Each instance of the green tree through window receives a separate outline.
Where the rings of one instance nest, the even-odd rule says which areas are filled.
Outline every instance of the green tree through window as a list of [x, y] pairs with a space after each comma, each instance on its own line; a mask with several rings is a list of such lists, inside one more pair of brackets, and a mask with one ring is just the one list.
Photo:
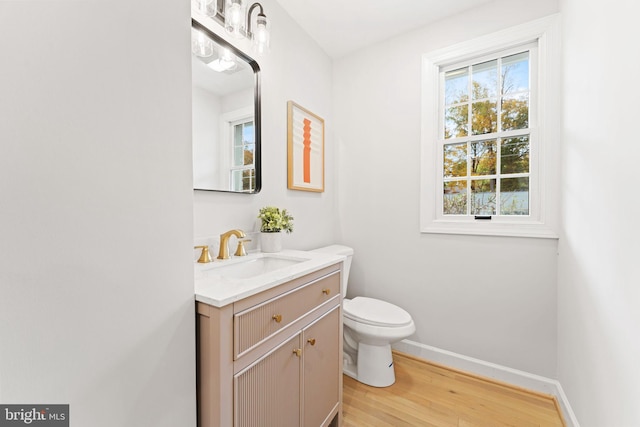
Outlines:
[[445, 89], [443, 111], [443, 215], [529, 215], [529, 164], [530, 142], [529, 115], [530, 88], [529, 75], [529, 51], [518, 53], [444, 72]]

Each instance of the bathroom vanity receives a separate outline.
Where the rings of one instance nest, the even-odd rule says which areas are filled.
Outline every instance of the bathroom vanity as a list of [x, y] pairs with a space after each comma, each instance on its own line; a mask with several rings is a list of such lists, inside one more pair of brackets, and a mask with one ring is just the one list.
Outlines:
[[246, 260], [196, 268], [198, 427], [228, 426], [247, 427], [264, 426], [337, 426], [341, 424], [342, 378], [342, 326], [341, 285], [343, 264], [341, 257], [321, 255], [298, 251], [284, 251], [276, 255], [250, 255]]

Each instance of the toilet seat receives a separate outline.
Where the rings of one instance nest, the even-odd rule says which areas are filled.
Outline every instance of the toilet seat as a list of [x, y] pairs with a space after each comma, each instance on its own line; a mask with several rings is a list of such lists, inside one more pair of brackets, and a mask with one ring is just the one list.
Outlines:
[[372, 298], [364, 297], [357, 297], [351, 300], [343, 299], [343, 315], [347, 318], [360, 323], [374, 326], [391, 327], [399, 327], [406, 326], [412, 323], [412, 319], [408, 312], [399, 307], [388, 302]]

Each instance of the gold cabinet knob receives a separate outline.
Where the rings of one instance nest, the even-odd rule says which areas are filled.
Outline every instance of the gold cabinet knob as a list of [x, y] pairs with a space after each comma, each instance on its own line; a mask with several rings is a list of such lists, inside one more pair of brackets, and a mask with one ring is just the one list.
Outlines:
[[300, 349], [294, 349], [293, 352], [296, 356], [300, 357], [302, 354], [302, 350]]
[[328, 295], [331, 293], [331, 289], [327, 288], [324, 288], [322, 291], [323, 294]]
[[316, 339], [315, 338], [311, 338], [306, 341], [312, 346], [314, 346], [316, 342]]
[[272, 316], [272, 319], [276, 321], [276, 323], [280, 323], [282, 320], [282, 315], [280, 314], [276, 314]]

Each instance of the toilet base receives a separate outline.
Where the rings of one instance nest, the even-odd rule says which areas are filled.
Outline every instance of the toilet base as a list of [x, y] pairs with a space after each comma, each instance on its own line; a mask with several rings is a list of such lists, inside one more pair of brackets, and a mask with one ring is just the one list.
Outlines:
[[388, 387], [395, 383], [395, 372], [390, 345], [382, 345], [382, 346], [359, 343], [357, 355], [357, 363], [353, 363], [353, 359], [345, 353], [343, 371], [347, 375], [365, 384], [376, 387]]

